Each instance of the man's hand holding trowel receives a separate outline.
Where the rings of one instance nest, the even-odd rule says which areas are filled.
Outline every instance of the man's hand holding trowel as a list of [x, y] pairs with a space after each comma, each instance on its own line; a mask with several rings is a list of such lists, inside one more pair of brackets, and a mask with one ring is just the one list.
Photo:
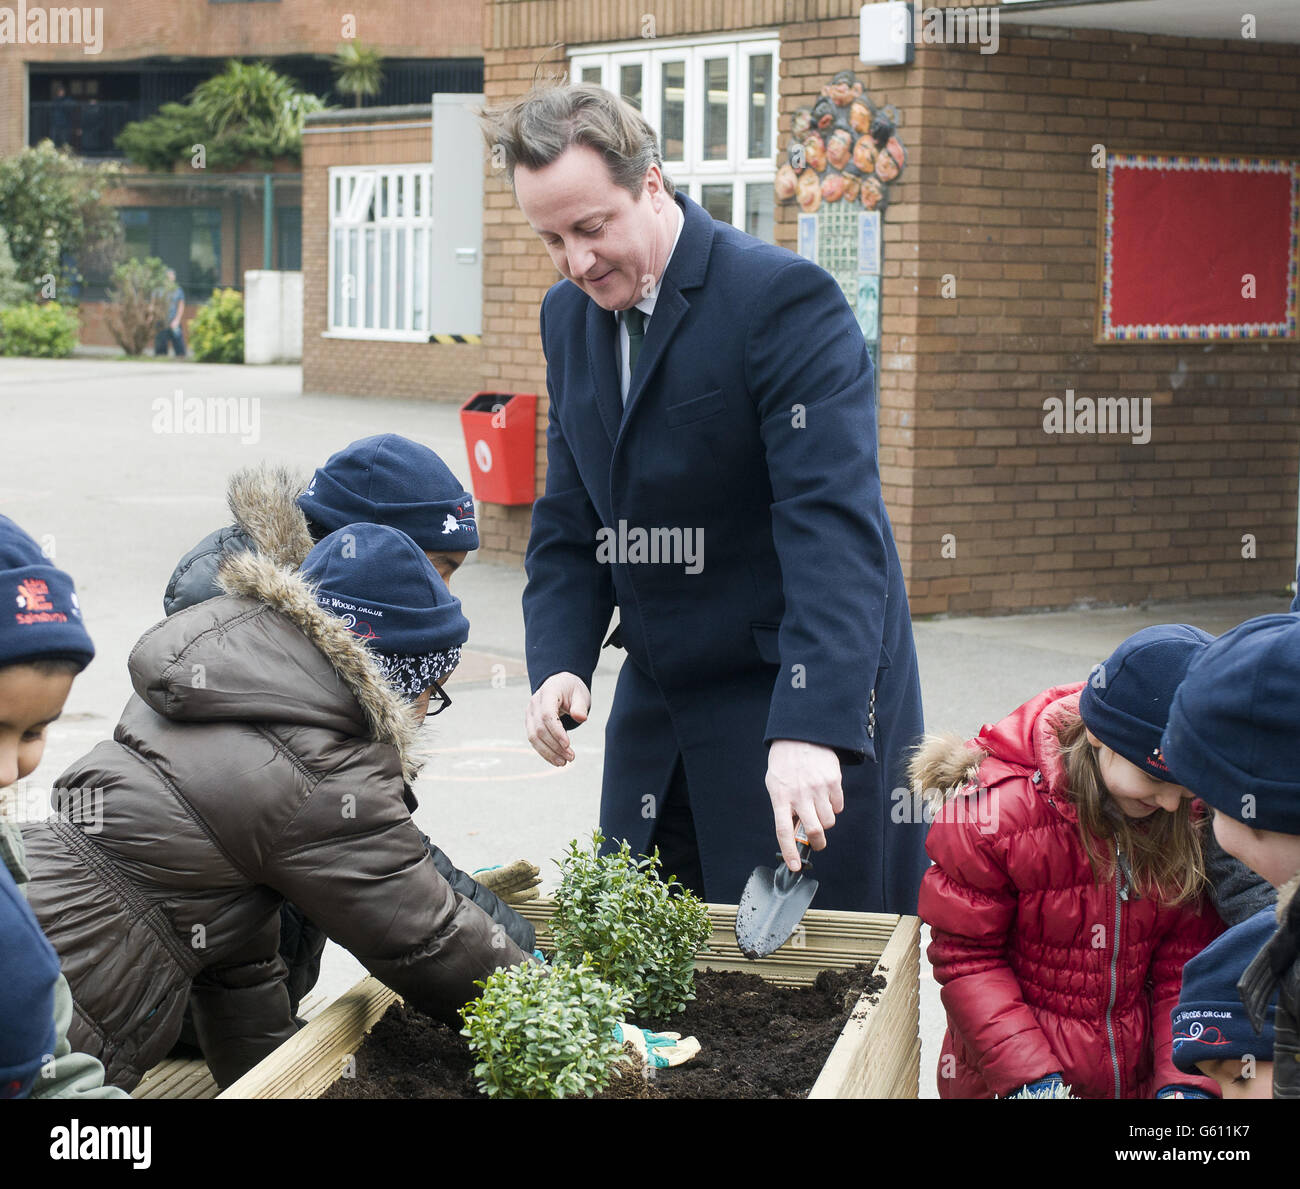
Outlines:
[[812, 876], [811, 850], [822, 850], [826, 844], [825, 831], [835, 825], [835, 815], [844, 808], [838, 757], [831, 749], [801, 741], [779, 740], [771, 744], [767, 780], [784, 867], [779, 870], [758, 866], [750, 876], [738, 905], [735, 930], [739, 947], [748, 959], [766, 957], [781, 947], [798, 927], [819, 886]]

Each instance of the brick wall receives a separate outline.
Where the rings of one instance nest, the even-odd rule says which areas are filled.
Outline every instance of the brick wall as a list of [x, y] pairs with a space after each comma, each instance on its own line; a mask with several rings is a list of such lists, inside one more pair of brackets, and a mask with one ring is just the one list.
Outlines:
[[[973, 47], [921, 47], [916, 58], [923, 102], [908, 114], [909, 183], [920, 192], [919, 217], [895, 240], [887, 249], [912, 265], [893, 285], [914, 282], [915, 335], [884, 366], [907, 374], [915, 391], [910, 489], [890, 486], [913, 612], [996, 612], [1074, 604], [1280, 591], [1295, 576], [1300, 350], [1295, 343], [1095, 345], [1099, 177], [1090, 160], [1096, 143], [1117, 149], [1300, 155], [1300, 48], [1087, 31], [1003, 30], [999, 52], [984, 57]], [[1152, 398], [1153, 430], [1146, 446], [1116, 437], [1044, 433], [1043, 401], [1069, 388], [1082, 395]], [[1254, 535], [1257, 558], [1243, 559], [1243, 535]], [[954, 277], [956, 297], [939, 295], [945, 273]], [[943, 535], [955, 536], [956, 557], [943, 557]], [[1231, 234], [1233, 212], [1224, 211], [1224, 234]], [[898, 306], [886, 300], [885, 328]]]
[[104, 9], [103, 44], [99, 55], [86, 55], [82, 46], [6, 44], [0, 47], [0, 156], [18, 151], [24, 143], [26, 62], [64, 62], [90, 68], [102, 63], [171, 55], [213, 57], [274, 55], [304, 53], [332, 54], [343, 37], [345, 15], [355, 17], [355, 38], [391, 57], [477, 57], [482, 43], [483, 0], [443, 0], [414, 8], [405, 0], [370, 0], [362, 6], [354, 0], [280, 0], [276, 3], [213, 4], [208, 0], [102, 0], [95, 6]]
[[[325, 338], [328, 321], [328, 171], [331, 166], [428, 162], [431, 150], [431, 120], [429, 106], [397, 110], [421, 115], [360, 117], [339, 128], [313, 123], [304, 138], [303, 171], [303, 391], [453, 401], [460, 403], [482, 387], [484, 349], [478, 345], [414, 343]], [[409, 124], [413, 127], [383, 128], [383, 124]]]
[[[858, 72], [873, 100], [896, 105], [909, 163], [885, 219], [880, 418], [880, 473], [915, 613], [989, 613], [1075, 604], [1281, 590], [1293, 575], [1297, 496], [1300, 353], [1295, 344], [1094, 345], [1098, 191], [1091, 147], [1300, 154], [1300, 51], [1292, 47], [1002, 26], [1000, 52], [920, 45], [911, 67]], [[857, 68], [857, 3], [816, 0], [728, 5], [680, 0], [655, 7], [659, 37], [767, 26], [780, 29], [782, 141], [794, 108], [810, 102], [836, 69]], [[544, 392], [535, 311], [555, 272], [501, 182], [489, 179], [485, 235], [485, 347], [515, 376]], [[490, 102], [525, 91], [541, 58], [559, 62], [577, 44], [637, 38], [643, 6], [623, 0], [544, 4], [488, 0], [484, 58]], [[1068, 388], [1082, 395], [1152, 397], [1154, 425], [1151, 443], [1047, 435], [1042, 402]], [[501, 529], [523, 549], [527, 511], [501, 511]], [[777, 241], [793, 248], [796, 208], [780, 208]], [[1257, 557], [1243, 558], [1243, 535], [1253, 535]], [[954, 278], [956, 297], [939, 296], [944, 276]], [[545, 447], [539, 430], [539, 485]]]

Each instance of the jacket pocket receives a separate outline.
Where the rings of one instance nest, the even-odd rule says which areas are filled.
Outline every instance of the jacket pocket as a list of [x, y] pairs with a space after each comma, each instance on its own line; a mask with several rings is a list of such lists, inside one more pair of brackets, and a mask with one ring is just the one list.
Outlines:
[[665, 411], [668, 427], [675, 427], [704, 419], [722, 411], [726, 408], [726, 400], [722, 389], [717, 389], [697, 397], [668, 406]]
[[762, 660], [771, 664], [779, 665], [781, 661], [779, 646], [779, 626], [757, 623], [753, 623], [751, 628], [757, 649]]

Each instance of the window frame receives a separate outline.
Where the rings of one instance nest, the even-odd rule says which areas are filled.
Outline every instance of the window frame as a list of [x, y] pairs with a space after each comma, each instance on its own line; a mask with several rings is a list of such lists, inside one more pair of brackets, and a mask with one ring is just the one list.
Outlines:
[[[429, 343], [431, 328], [415, 326], [417, 306], [427, 324], [432, 307], [433, 171], [432, 161], [395, 164], [329, 167], [327, 182], [327, 328], [321, 337], [349, 339]], [[336, 275], [340, 266], [346, 266], [344, 275], [358, 277], [355, 298], [341, 291], [336, 303]], [[365, 324], [381, 322], [386, 298], [392, 327]], [[416, 268], [416, 242], [422, 243], [423, 268]], [[386, 251], [389, 263], [386, 296], [382, 288]], [[416, 277], [422, 278], [423, 300], [417, 302]], [[342, 233], [343, 260], [339, 260], [338, 233]], [[403, 246], [398, 250], [395, 239], [404, 232]], [[402, 293], [398, 292], [398, 273], [402, 273]], [[399, 307], [402, 313], [401, 324], [396, 326]], [[341, 317], [340, 302], [349, 316]], [[349, 232], [358, 232], [354, 244]], [[391, 247], [384, 247], [386, 232]], [[400, 191], [402, 207], [396, 208]], [[373, 316], [367, 318], [367, 303]]]
[[[600, 67], [601, 86], [620, 94], [620, 68], [639, 63], [642, 68], [643, 115], [662, 137], [662, 64], [685, 61], [685, 85], [683, 157], [679, 160], [664, 159], [664, 168], [678, 188], [699, 203], [704, 185], [731, 184], [732, 225], [743, 230], [746, 226], [747, 185], [758, 183], [774, 184], [779, 136], [779, 104], [780, 37], [777, 30], [760, 30], [751, 32], [719, 34], [693, 38], [658, 39], [578, 46], [570, 53], [568, 69], [570, 78], [581, 80], [584, 72]], [[721, 58], [728, 62], [728, 150], [724, 159], [707, 161], [703, 155], [705, 109], [704, 79], [705, 61]], [[767, 154], [749, 157], [750, 71], [752, 58], [766, 55], [772, 58], [772, 79]]]

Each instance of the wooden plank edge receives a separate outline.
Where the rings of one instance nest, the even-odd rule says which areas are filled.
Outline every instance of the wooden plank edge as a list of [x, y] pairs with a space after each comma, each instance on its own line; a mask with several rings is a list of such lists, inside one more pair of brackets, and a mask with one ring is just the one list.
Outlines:
[[373, 976], [368, 976], [330, 1005], [305, 1027], [219, 1095], [219, 1099], [282, 1098], [318, 1098], [336, 1080], [341, 1070], [341, 1058], [354, 1052], [361, 1040], [399, 996]]
[[888, 980], [873, 1005], [868, 994], [861, 996], [808, 1096], [817, 1099], [851, 1097], [884, 1098], [897, 1096], [898, 1088], [910, 1084], [909, 1071], [915, 1047], [919, 1069], [919, 918], [902, 916], [893, 936], [878, 960], [877, 968]]

